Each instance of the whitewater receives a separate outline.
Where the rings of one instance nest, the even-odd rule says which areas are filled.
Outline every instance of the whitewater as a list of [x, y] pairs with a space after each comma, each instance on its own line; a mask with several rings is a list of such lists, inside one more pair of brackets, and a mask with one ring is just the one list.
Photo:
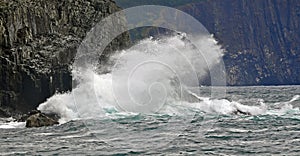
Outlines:
[[[38, 109], [45, 113], [56, 113], [61, 117], [59, 125], [49, 127], [31, 128], [25, 128], [25, 123], [14, 122], [12, 118], [0, 119], [0, 155], [38, 155], [42, 154], [51, 155], [59, 154], [118, 155], [146, 154], [155, 155], [162, 154], [200, 154], [221, 155], [234, 154], [238, 155], [261, 154], [298, 154], [299, 148], [300, 102], [300, 86], [263, 86], [235, 87], [217, 86], [211, 87], [207, 82], [211, 79], [224, 79], [223, 74], [218, 69], [225, 51], [221, 48], [212, 36], [200, 36], [191, 42], [188, 35], [181, 33], [175, 33], [174, 35], [146, 38], [127, 49], [115, 52], [110, 56], [106, 66], [99, 67], [99, 64], [88, 64], [84, 66], [74, 66], [72, 72], [74, 86], [71, 92], [57, 93], [39, 105]], [[198, 42], [202, 49], [196, 49], [192, 42]], [[219, 74], [212, 74], [213, 70], [217, 70]]]
[[[78, 85], [70, 92], [64, 93], [59, 93], [50, 98], [39, 106], [38, 109], [46, 113], [55, 113], [62, 117], [60, 122], [64, 123], [71, 120], [85, 118], [106, 118], [111, 112], [127, 114], [136, 113], [154, 114], [183, 115], [198, 111], [217, 115], [232, 114], [240, 112], [253, 115], [266, 114], [268, 109], [262, 99], [258, 100], [257, 104], [253, 105], [245, 105], [236, 101], [230, 101], [227, 99], [213, 99], [208, 95], [204, 96], [199, 94], [199, 90], [191, 89], [190, 88], [201, 86], [201, 82], [209, 73], [209, 67], [218, 64], [222, 58], [224, 52], [217, 43], [212, 36], [198, 37], [196, 42], [200, 43], [202, 48], [200, 52], [195, 49], [188, 40], [186, 34], [179, 33], [175, 35], [155, 39], [152, 37], [141, 41], [129, 49], [118, 52], [110, 57], [110, 61], [113, 66], [108, 67], [110, 72], [103, 74], [97, 69], [96, 65], [91, 65], [86, 69], [79, 71], [73, 70], [73, 78], [78, 81]], [[278, 112], [282, 112], [282, 109], [293, 108], [289, 103], [298, 99], [300, 95], [296, 95], [291, 101], [285, 103]]]

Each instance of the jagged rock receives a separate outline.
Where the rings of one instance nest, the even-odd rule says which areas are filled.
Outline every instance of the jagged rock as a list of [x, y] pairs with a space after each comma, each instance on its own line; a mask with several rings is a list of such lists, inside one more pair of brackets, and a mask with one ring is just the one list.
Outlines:
[[[70, 0], [66, 1], [56, 0], [1, 0], [0, 5], [0, 80], [0, 108], [5, 108], [7, 114], [11, 116], [17, 113], [22, 114], [34, 109], [48, 98], [57, 92], [61, 92], [68, 91], [72, 89], [71, 65], [74, 59], [77, 47], [91, 28], [105, 17], [121, 9], [111, 0]], [[103, 54], [107, 55], [114, 50], [121, 49], [129, 45], [130, 41], [128, 33], [125, 32], [115, 39], [107, 48]], [[123, 21], [119, 21], [113, 24], [117, 24]]]
[[33, 111], [28, 114], [29, 115], [27, 119], [26, 120], [26, 127], [34, 127], [51, 126], [57, 124], [59, 124], [58, 119], [59, 118], [54, 118], [53, 116], [42, 113], [39, 111]]

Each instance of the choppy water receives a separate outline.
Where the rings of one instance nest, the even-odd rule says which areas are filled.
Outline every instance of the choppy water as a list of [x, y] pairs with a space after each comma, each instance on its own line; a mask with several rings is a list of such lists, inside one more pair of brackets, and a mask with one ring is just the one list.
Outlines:
[[[139, 154], [143, 155], [176, 154], [187, 154], [234, 155], [300, 155], [300, 114], [299, 110], [300, 102], [298, 95], [300, 95], [300, 86], [275, 86], [273, 87], [232, 87], [227, 89], [227, 100], [238, 102], [245, 105], [259, 105], [259, 101], [263, 101], [268, 110], [258, 115], [241, 115], [218, 113], [208, 113], [196, 108], [192, 117], [183, 115], [157, 114], [121, 113], [117, 113], [113, 110], [107, 114], [111, 117], [104, 118], [84, 119], [72, 120], [68, 122], [57, 126], [36, 128], [24, 128], [24, 124], [20, 123], [5, 123], [3, 118], [0, 131], [0, 155], [51, 155], [55, 154], [64, 155], [72, 155], [76, 154], [87, 155], [128, 155]], [[207, 91], [203, 90], [200, 95], [204, 95]]]

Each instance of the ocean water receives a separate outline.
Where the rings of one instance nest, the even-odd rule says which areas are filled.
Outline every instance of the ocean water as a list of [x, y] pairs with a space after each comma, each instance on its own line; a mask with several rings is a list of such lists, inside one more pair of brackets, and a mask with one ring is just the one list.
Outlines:
[[61, 117], [59, 125], [49, 127], [31, 128], [25, 128], [25, 123], [13, 122], [11, 118], [5, 119], [0, 119], [0, 155], [132, 155], [136, 154], [145, 155], [263, 155], [300, 155], [300, 114], [299, 110], [300, 102], [300, 86], [236, 87], [200, 87], [209, 73], [215, 85], [224, 83], [224, 78], [222, 66], [222, 57], [224, 52], [210, 34], [194, 37], [193, 43], [197, 43], [199, 50], [192, 46], [186, 34], [178, 34], [157, 39], [149, 38], [141, 41], [132, 47], [118, 52], [111, 56], [107, 65], [99, 67], [91, 62], [79, 62], [81, 57], [77, 58], [72, 68], [73, 70], [74, 86], [71, 92], [58, 93], [48, 99], [37, 108], [45, 113], [56, 113]]
[[114, 114], [114, 117], [106, 118], [82, 119], [72, 120], [63, 124], [50, 127], [32, 128], [24, 128], [24, 124], [20, 123], [4, 123], [4, 119], [2, 119], [0, 137], [0, 155], [13, 155], [18, 154], [23, 155], [53, 155], [57, 154], [68, 155], [80, 154], [85, 155], [130, 155], [139, 154], [143, 155], [162, 154], [199, 154], [222, 155], [298, 155], [300, 152], [300, 113], [299, 109], [300, 105], [300, 86], [270, 86], [268, 87], [231, 87], [227, 88], [227, 94], [225, 99], [229, 101], [235, 101], [245, 105], [256, 106], [263, 101], [267, 108], [265, 112], [257, 115], [206, 113], [199, 110], [194, 113], [192, 118], [179, 115], [155, 114], [127, 113]]

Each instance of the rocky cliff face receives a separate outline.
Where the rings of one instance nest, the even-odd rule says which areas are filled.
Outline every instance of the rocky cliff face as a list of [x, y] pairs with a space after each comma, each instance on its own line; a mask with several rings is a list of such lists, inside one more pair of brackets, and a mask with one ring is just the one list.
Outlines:
[[203, 1], [180, 7], [181, 9], [197, 18], [210, 32], [214, 34], [217, 39], [220, 43], [227, 51], [224, 58], [227, 70], [227, 80], [229, 85], [267, 85], [290, 84], [300, 84], [300, 45], [300, 1], [294, 0], [215, 0], [211, 1]]
[[[0, 116], [13, 115], [12, 113], [24, 113], [37, 107], [38, 105], [56, 92], [69, 91], [72, 87], [72, 78], [70, 72], [70, 68], [76, 52], [76, 49], [89, 30], [99, 21], [110, 14], [121, 9], [112, 0], [68, 0], [64, 1], [56, 0], [2, 0], [0, 3], [0, 60], [1, 64], [0, 69]], [[124, 48], [130, 44], [128, 33], [124, 33], [114, 40], [106, 50], [105, 54], [120, 48]]]
[[[146, 0], [131, 1], [115, 0], [123, 7], [131, 7], [135, 5], [151, 4], [171, 6], [179, 9], [191, 15], [200, 21], [215, 37], [227, 52], [224, 57], [227, 73], [227, 81], [228, 85], [263, 85], [296, 84], [300, 84], [300, 1], [298, 0], [202, 0], [197, 2], [190, 0], [186, 1], [187, 5], [182, 5], [181, 1], [174, 0], [166, 2], [162, 1], [145, 2]], [[143, 34], [152, 33], [160, 32], [159, 30], [143, 30]], [[140, 34], [141, 28], [137, 31], [131, 34]]]

